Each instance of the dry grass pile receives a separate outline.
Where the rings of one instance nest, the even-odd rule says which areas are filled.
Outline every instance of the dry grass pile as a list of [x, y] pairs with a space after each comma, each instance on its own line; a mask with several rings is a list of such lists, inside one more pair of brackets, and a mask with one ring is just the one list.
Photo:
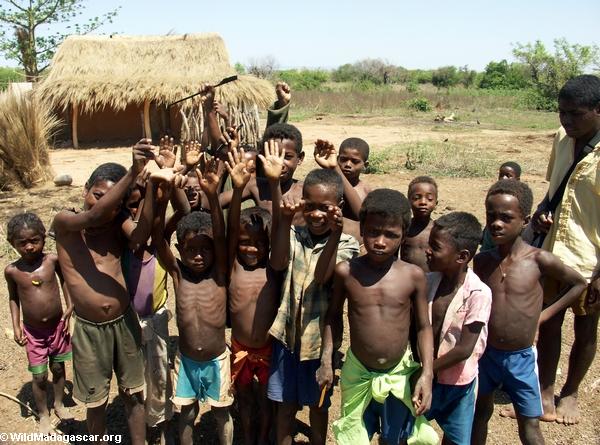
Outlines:
[[49, 147], [48, 142], [60, 123], [46, 106], [42, 104], [31, 94], [24, 94], [2, 93], [0, 97], [0, 189], [6, 189], [14, 187], [23, 187], [28, 188], [52, 178], [53, 174], [50, 164], [48, 151]]

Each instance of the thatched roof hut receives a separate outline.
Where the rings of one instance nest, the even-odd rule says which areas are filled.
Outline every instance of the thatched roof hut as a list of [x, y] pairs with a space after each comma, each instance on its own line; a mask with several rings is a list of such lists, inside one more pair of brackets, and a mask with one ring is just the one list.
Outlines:
[[[228, 54], [223, 41], [216, 33], [171, 36], [70, 36], [62, 44], [53, 58], [49, 73], [36, 89], [41, 98], [53, 107], [72, 116], [73, 140], [75, 146], [79, 135], [80, 140], [97, 138], [102, 139], [134, 138], [142, 135], [140, 111], [144, 112], [146, 131], [150, 130], [150, 114], [162, 115], [155, 120], [163, 121], [177, 117], [177, 109], [166, 113], [166, 106], [179, 99], [197, 92], [202, 83], [214, 83], [236, 73], [229, 61]], [[273, 87], [266, 81], [250, 76], [240, 76], [238, 81], [219, 87], [217, 99], [233, 107], [268, 106], [274, 98]], [[189, 100], [183, 106], [190, 106]]]

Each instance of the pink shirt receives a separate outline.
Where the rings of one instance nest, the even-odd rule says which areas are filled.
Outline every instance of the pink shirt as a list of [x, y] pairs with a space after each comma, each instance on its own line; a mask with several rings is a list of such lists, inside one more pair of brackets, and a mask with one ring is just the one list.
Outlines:
[[[441, 329], [438, 351], [438, 357], [442, 356], [454, 348], [460, 340], [463, 327], [476, 322], [482, 322], [483, 326], [472, 354], [468, 359], [449, 368], [441, 370], [436, 374], [438, 383], [450, 385], [465, 385], [470, 383], [478, 376], [478, 362], [486, 347], [487, 337], [487, 326], [491, 310], [492, 296], [491, 291], [487, 285], [483, 283], [475, 273], [469, 268], [462, 286], [458, 289], [447, 309]], [[443, 275], [438, 272], [427, 273], [429, 312], [430, 322], [432, 318], [432, 303]]]

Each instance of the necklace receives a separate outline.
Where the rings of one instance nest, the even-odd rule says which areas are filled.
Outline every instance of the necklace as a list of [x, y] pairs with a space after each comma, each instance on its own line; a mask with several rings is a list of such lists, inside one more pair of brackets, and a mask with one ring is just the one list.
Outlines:
[[499, 266], [501, 273], [501, 283], [505, 279], [507, 275], [504, 271], [502, 267], [502, 261], [501, 263], [500, 261]]

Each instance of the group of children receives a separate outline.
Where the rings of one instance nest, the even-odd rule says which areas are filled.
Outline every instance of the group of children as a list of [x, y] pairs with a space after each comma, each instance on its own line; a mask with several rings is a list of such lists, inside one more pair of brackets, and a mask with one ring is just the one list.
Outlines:
[[[534, 345], [539, 325], [573, 303], [586, 287], [585, 280], [550, 253], [530, 246], [520, 238], [531, 214], [533, 195], [527, 185], [503, 171], [517, 172], [514, 164], [505, 164], [485, 199], [487, 237], [493, 247], [476, 255], [482, 236], [482, 225], [468, 212], [452, 212], [432, 220], [439, 193], [435, 180], [423, 175], [410, 182], [407, 195], [391, 189], [369, 190], [359, 176], [368, 163], [369, 145], [360, 138], [346, 139], [339, 148], [318, 139], [314, 157], [319, 166], [299, 182], [293, 175], [304, 157], [301, 132], [285, 122], [267, 127], [262, 151], [247, 153], [232, 128], [222, 135], [229, 148], [226, 155], [211, 157], [189, 144], [183, 164], [177, 165], [172, 140], [163, 139], [159, 148], [144, 139], [134, 146], [130, 169], [111, 163], [98, 166], [86, 184], [83, 209], [59, 211], [52, 224], [58, 254], [44, 253], [45, 228], [32, 213], [17, 215], [8, 224], [8, 239], [22, 257], [5, 270], [16, 342], [26, 346], [42, 431], [50, 428], [45, 396], [48, 360], [53, 374], [56, 415], [70, 418], [62, 404], [64, 361], [70, 358], [69, 319], [73, 312], [75, 321], [72, 337], [75, 398], [86, 405], [89, 433], [104, 434], [111, 376], [114, 370], [126, 411], [132, 443], [144, 443], [147, 425], [165, 427], [176, 405], [180, 443], [191, 444], [200, 401], [210, 404], [220, 444], [231, 444], [234, 435], [230, 407], [237, 400], [245, 444], [292, 444], [298, 408], [309, 406], [311, 444], [326, 444], [337, 351], [341, 348], [346, 300], [350, 342], [341, 372], [342, 416], [331, 425], [339, 444], [368, 444], [376, 432], [388, 443], [438, 443], [438, 436], [427, 421], [435, 420], [443, 431], [443, 444], [485, 444], [495, 389], [503, 387], [515, 406], [520, 438], [526, 444], [543, 444], [539, 421], [542, 411]], [[174, 289], [179, 342], [172, 381], [168, 358], [167, 280], [170, 275]], [[565, 286], [560, 298], [543, 308], [542, 278], [558, 278]], [[68, 308], [62, 313], [59, 282]], [[176, 235], [176, 256], [170, 244], [171, 233]], [[228, 324], [231, 328], [231, 345], [225, 341]], [[232, 190], [222, 190], [227, 175]], [[256, 205], [241, 209], [250, 198]], [[175, 211], [166, 217], [169, 202]]]

